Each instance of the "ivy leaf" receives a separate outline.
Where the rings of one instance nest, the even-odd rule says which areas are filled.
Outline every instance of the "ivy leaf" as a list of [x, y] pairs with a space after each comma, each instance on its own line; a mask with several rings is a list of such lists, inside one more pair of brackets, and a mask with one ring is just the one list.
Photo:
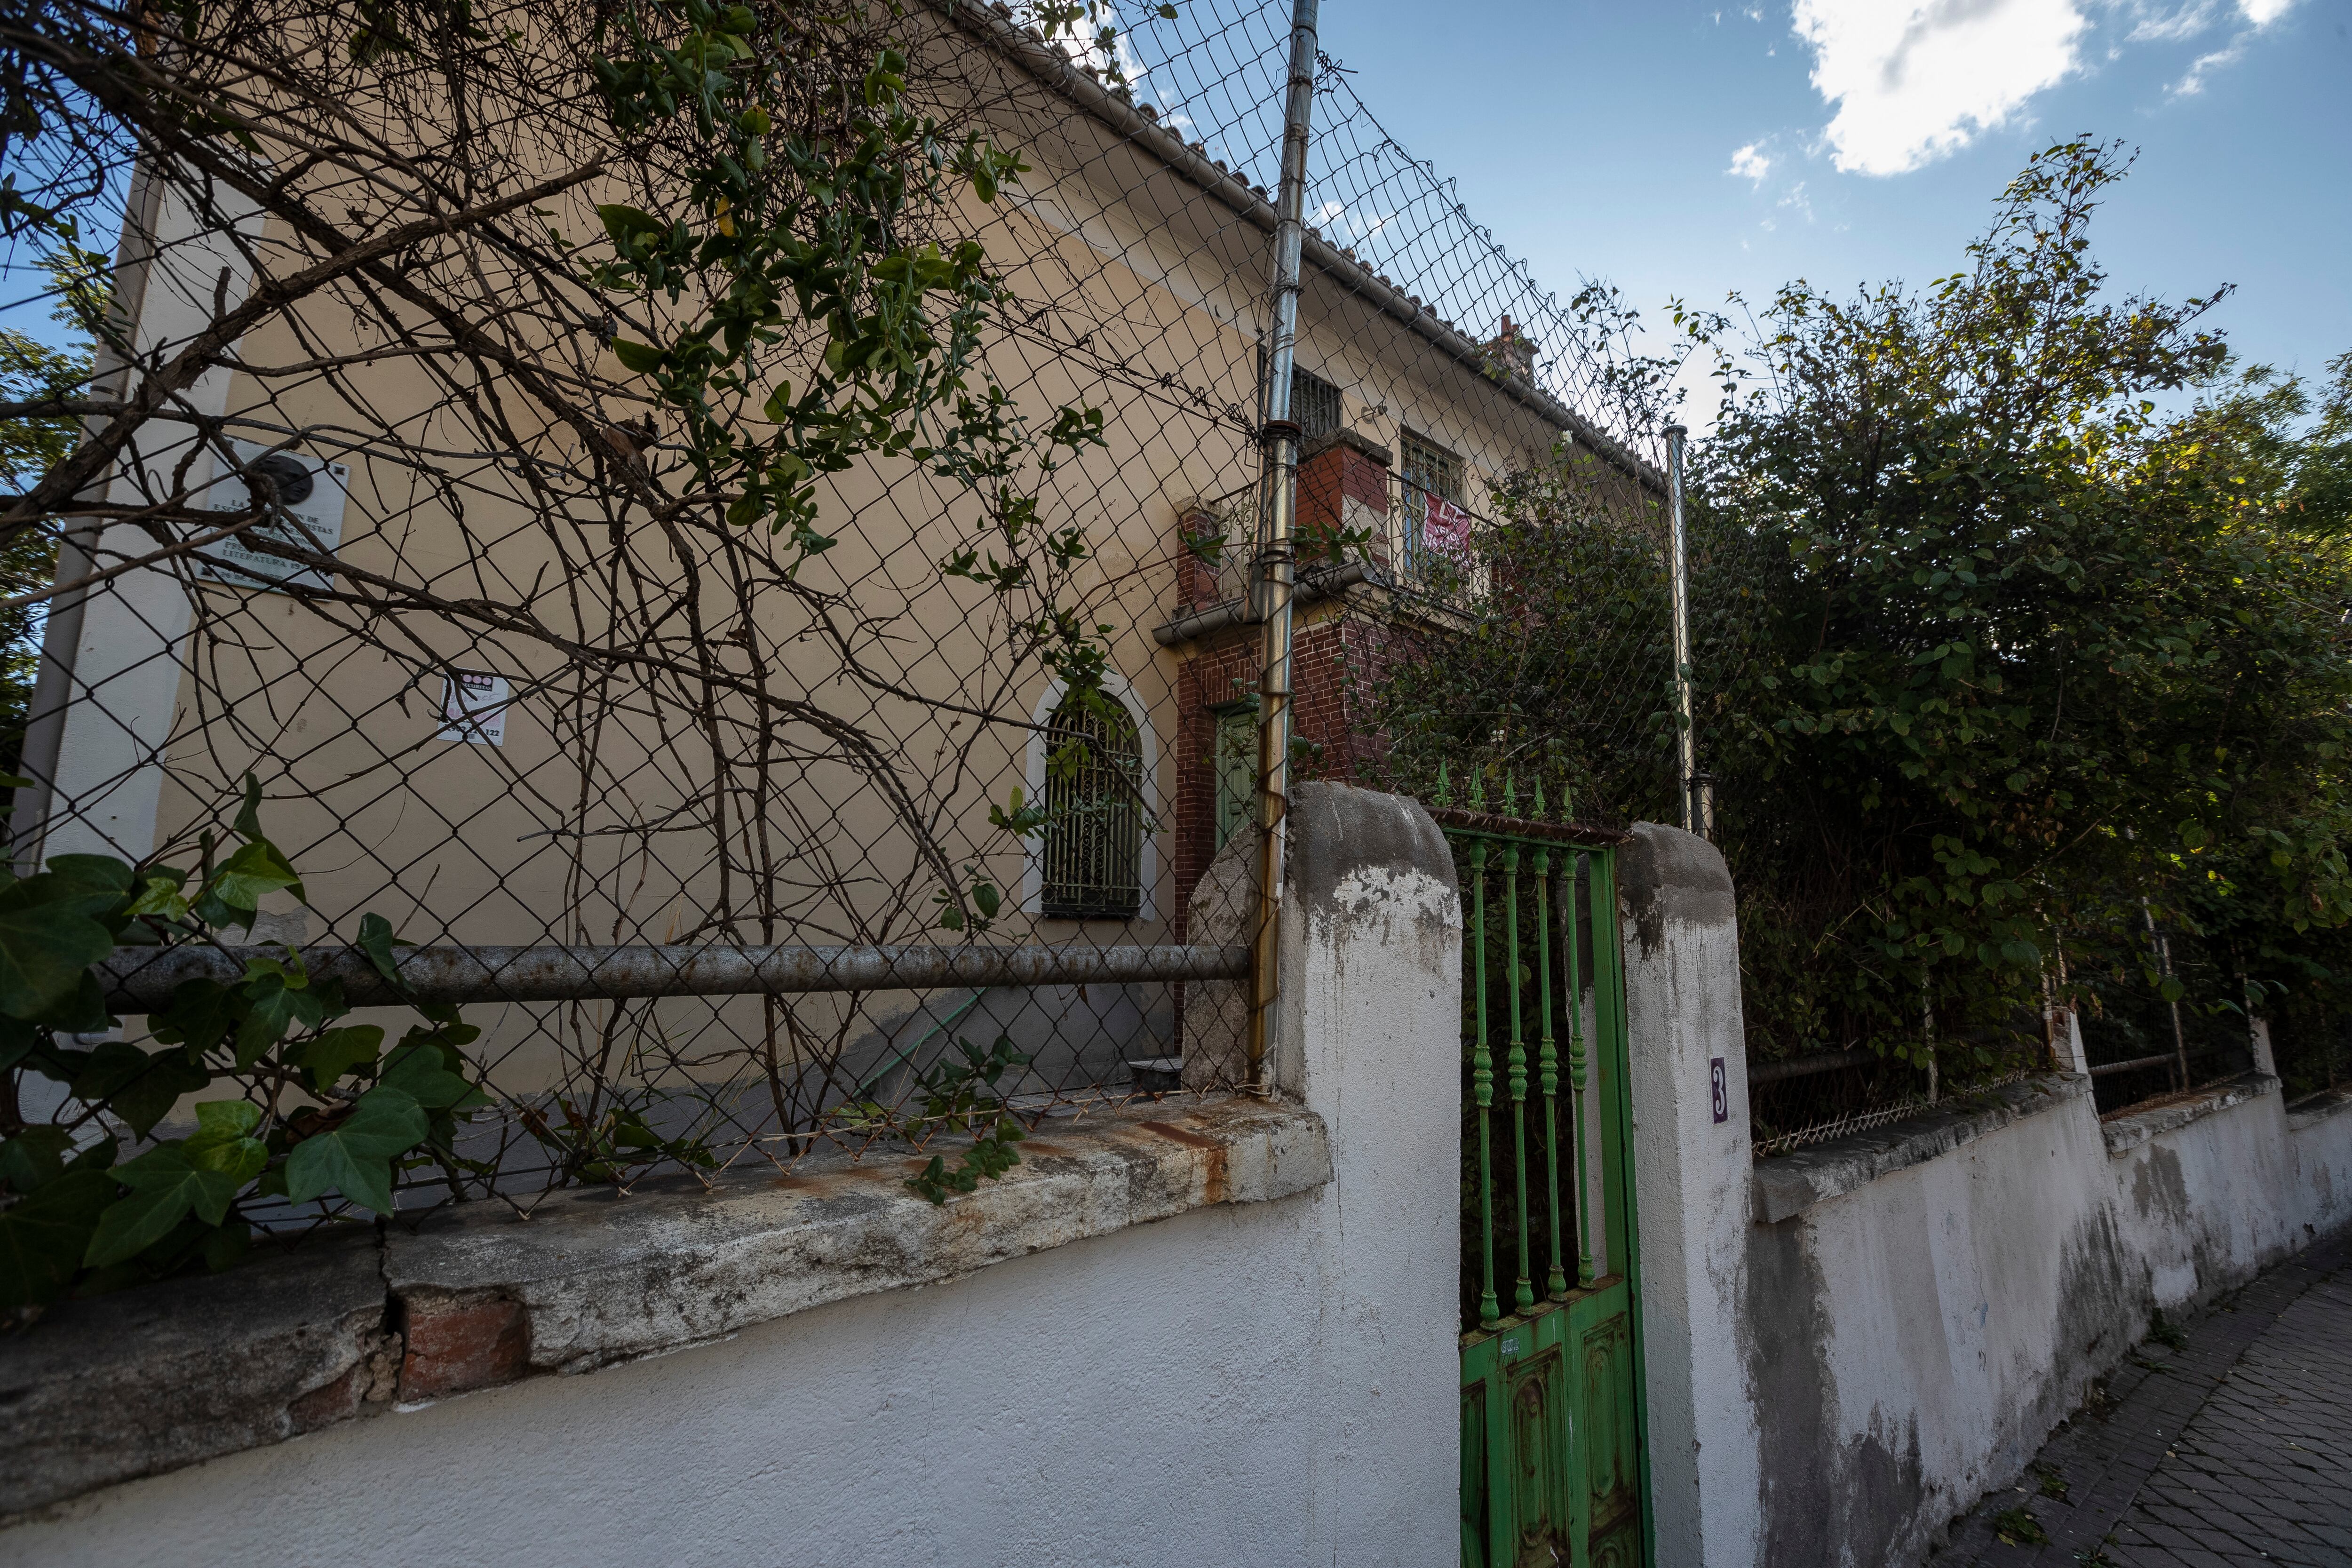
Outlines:
[[379, 1026], [359, 1025], [331, 1029], [309, 1040], [297, 1043], [285, 1052], [285, 1060], [302, 1070], [310, 1086], [315, 1090], [331, 1089], [342, 1077], [373, 1063], [380, 1054], [384, 1032]]
[[190, 1064], [182, 1051], [170, 1050], [152, 1056], [138, 1047], [121, 1041], [106, 1041], [98, 1046], [71, 1087], [75, 1097], [91, 1105], [102, 1105], [129, 1127], [134, 1135], [143, 1139], [184, 1095], [208, 1088], [211, 1077], [204, 1068]]
[[242, 987], [250, 1007], [237, 1026], [234, 1045], [235, 1062], [240, 1070], [247, 1069], [281, 1038], [297, 1017], [297, 992], [288, 989], [283, 975], [266, 974]]
[[85, 854], [66, 854], [54, 857], [46, 863], [46, 872], [58, 879], [58, 885], [118, 899], [131, 891], [134, 884], [131, 868], [112, 857]]
[[389, 921], [379, 915], [370, 913], [362, 917], [358, 944], [379, 973], [397, 990], [405, 991], [405, 984], [399, 973], [394, 951], [396, 940]]
[[86, 1169], [68, 1171], [0, 1215], [0, 1306], [20, 1307], [43, 1305], [62, 1296], [79, 1269], [101, 1215], [120, 1191], [110, 1172]]
[[260, 1121], [260, 1109], [247, 1100], [202, 1102], [196, 1108], [200, 1129], [182, 1144], [189, 1163], [199, 1170], [215, 1171], [228, 1176], [240, 1187], [258, 1175], [268, 1161], [268, 1145], [250, 1135]]
[[249, 841], [262, 840], [265, 837], [260, 826], [258, 816], [261, 794], [256, 774], [249, 771], [244, 777], [241, 808], [233, 822], [234, 830]]
[[215, 871], [205, 890], [230, 910], [252, 916], [262, 895], [285, 888], [299, 899], [306, 896], [297, 875], [277, 847], [265, 839], [255, 839], [242, 847]]
[[296, 1144], [285, 1167], [289, 1200], [299, 1203], [315, 1199], [332, 1190], [382, 1215], [392, 1214], [391, 1162], [423, 1142], [429, 1130], [429, 1118], [413, 1097], [396, 1087], [380, 1085], [362, 1097], [352, 1113], [341, 1122]]
[[19, 1134], [0, 1143], [0, 1180], [19, 1195], [33, 1193], [63, 1173], [65, 1152], [71, 1147], [71, 1135], [63, 1128], [47, 1124], [26, 1127]]
[[104, 1209], [82, 1261], [90, 1268], [100, 1268], [128, 1260], [169, 1236], [191, 1212], [206, 1226], [220, 1225], [243, 1182], [222, 1171], [199, 1167], [192, 1162], [184, 1142], [167, 1142], [108, 1173], [111, 1179], [132, 1188], [132, 1193]]
[[47, 873], [0, 886], [0, 1012], [20, 1018], [40, 1017], [74, 1001], [90, 965], [108, 956], [115, 945], [111, 933], [95, 917], [117, 902], [114, 895], [92, 892], [85, 886]]
[[438, 1045], [404, 1043], [388, 1058], [378, 1082], [405, 1093], [428, 1110], [457, 1109], [488, 1103], [488, 1099], [450, 1067]]

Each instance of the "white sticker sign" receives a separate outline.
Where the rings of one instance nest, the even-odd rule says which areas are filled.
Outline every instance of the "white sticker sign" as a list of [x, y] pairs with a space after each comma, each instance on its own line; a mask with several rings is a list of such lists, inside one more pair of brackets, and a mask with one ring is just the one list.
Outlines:
[[[283, 585], [328, 589], [332, 574], [252, 549], [247, 540], [261, 534], [288, 546], [332, 553], [339, 548], [347, 493], [348, 467], [297, 452], [279, 450], [241, 440], [230, 443], [239, 466], [268, 475], [277, 489], [278, 511], [251, 524], [241, 533], [206, 547], [198, 554], [197, 570], [204, 575], [234, 586], [271, 590]], [[239, 513], [251, 504], [251, 491], [242, 478], [233, 473], [220, 476], [205, 493], [204, 505], [214, 512]]]
[[443, 726], [436, 739], [502, 746], [511, 688], [506, 679], [488, 673], [457, 670], [445, 677], [445, 693], [442, 710]]

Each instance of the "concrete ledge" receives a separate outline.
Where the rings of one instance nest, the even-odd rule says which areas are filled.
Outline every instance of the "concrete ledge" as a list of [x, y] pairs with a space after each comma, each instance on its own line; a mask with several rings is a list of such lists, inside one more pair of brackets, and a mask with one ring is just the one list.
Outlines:
[[105, 1486], [274, 1442], [352, 1417], [542, 1373], [580, 1372], [711, 1341], [813, 1307], [887, 1289], [950, 1281], [1003, 1260], [1216, 1204], [1267, 1201], [1308, 1192], [1332, 1180], [1332, 1156], [1322, 1120], [1291, 1104], [1183, 1099], [1045, 1123], [1023, 1148], [1023, 1163], [1002, 1179], [935, 1207], [902, 1185], [921, 1163], [902, 1157], [814, 1159], [791, 1174], [730, 1175], [712, 1185], [646, 1184], [625, 1197], [605, 1191], [555, 1194], [523, 1221], [504, 1205], [469, 1203], [407, 1226], [347, 1233], [211, 1278], [183, 1279], [58, 1308], [0, 1349], [0, 1516], [21, 1515]]
[[2090, 1079], [2083, 1075], [2053, 1073], [1973, 1096], [1956, 1104], [1957, 1108], [1755, 1162], [1752, 1186], [1753, 1218], [1759, 1225], [1774, 1225], [1886, 1175], [1933, 1158], [2019, 1120], [2059, 1107], [2089, 1092]]
[[2210, 1114], [2278, 1091], [2281, 1080], [2273, 1076], [2251, 1071], [2219, 1083], [2175, 1096], [2144, 1110], [2124, 1111], [2102, 1120], [2102, 1131], [2110, 1157], [2119, 1156], [2163, 1133], [2184, 1127]]
[[2308, 1096], [2285, 1107], [2286, 1121], [2289, 1131], [2298, 1131], [2320, 1123], [2352, 1106], [2352, 1087]]

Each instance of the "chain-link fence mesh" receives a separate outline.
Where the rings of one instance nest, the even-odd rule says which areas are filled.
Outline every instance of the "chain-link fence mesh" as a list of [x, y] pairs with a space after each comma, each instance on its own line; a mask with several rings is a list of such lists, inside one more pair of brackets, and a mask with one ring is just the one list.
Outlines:
[[[323, 949], [352, 942], [366, 913], [425, 947], [1174, 947], [1207, 859], [1251, 818], [1245, 740], [1258, 679], [1259, 437], [1289, 8], [1231, 0], [1142, 9], [968, 6], [822, 16], [793, 7], [474, 5], [467, 14], [257, 5], [163, 36], [93, 7], [71, 38], [16, 30], [85, 81], [138, 79], [145, 91], [24, 153], [89, 174], [79, 210], [128, 214], [94, 375], [52, 410], [83, 421], [77, 454], [26, 489], [13, 526], [56, 556], [55, 581], [10, 584], [43, 609], [47, 650], [19, 752], [18, 863], [82, 852], [189, 868], [226, 848], [251, 774], [262, 827], [302, 877], [224, 940]], [[1499, 585], [1471, 545], [1564, 450], [1605, 510], [1654, 525], [1654, 441], [1598, 342], [1395, 143], [1328, 60], [1318, 80], [1294, 417], [1307, 427], [1299, 518], [1309, 550], [1296, 675], [1301, 773], [1385, 777], [1367, 698], [1398, 638], [1463, 627], [1465, 598]], [[1180, 1050], [1178, 980], [1150, 978], [490, 1001], [469, 1005], [470, 1055], [495, 1101], [415, 1196], [795, 1158], [816, 1147], [918, 1147], [945, 1066], [987, 1058], [987, 1092], [1039, 1115], [1160, 1090]], [[766, 163], [713, 198], [713, 129], [659, 103], [686, 37], [698, 70], [761, 73]], [[1572, 693], [1635, 693], [1594, 739], [1605, 750], [1649, 723], [1662, 622], [1613, 642]], [[941, 269], [930, 294], [885, 272], [835, 299], [824, 264], [849, 213], [864, 252]], [[795, 237], [756, 279], [714, 257], [757, 216]]]

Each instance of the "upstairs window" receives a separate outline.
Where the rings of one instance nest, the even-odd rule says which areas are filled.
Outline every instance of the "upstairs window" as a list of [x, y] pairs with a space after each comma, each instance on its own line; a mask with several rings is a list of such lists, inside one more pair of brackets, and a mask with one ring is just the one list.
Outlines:
[[1464, 460], [1457, 455], [1408, 430], [1402, 433], [1400, 446], [1401, 477], [1412, 499], [1433, 497], [1460, 506], [1464, 504]]
[[1062, 701], [1047, 724], [1045, 804], [1048, 816], [1042, 853], [1039, 912], [1046, 918], [1083, 920], [1135, 918], [1141, 905], [1141, 757], [1138, 724], [1118, 701], [1105, 696], [1091, 707], [1075, 693]]
[[1303, 439], [1312, 440], [1333, 434], [1342, 426], [1339, 387], [1300, 367], [1294, 366], [1290, 399], [1291, 418], [1300, 428]]
[[1402, 548], [1399, 564], [1409, 577], [1423, 578], [1450, 558], [1456, 566], [1463, 563], [1470, 522], [1464, 509], [1464, 465], [1461, 457], [1406, 429], [1400, 438]]

